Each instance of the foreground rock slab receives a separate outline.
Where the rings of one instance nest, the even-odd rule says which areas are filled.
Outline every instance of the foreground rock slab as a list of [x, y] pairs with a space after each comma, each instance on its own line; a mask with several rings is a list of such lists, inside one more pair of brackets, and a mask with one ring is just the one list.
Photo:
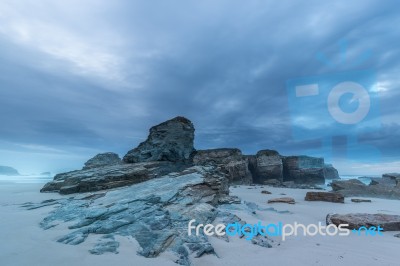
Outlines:
[[358, 229], [361, 227], [365, 227], [367, 228], [380, 226], [385, 231], [400, 231], [400, 215], [377, 214], [357, 213], [351, 213], [349, 214], [327, 214], [326, 221], [327, 225], [334, 224], [338, 226], [341, 224], [349, 224], [348, 229]]
[[306, 201], [322, 201], [338, 203], [344, 203], [344, 197], [343, 195], [339, 193], [327, 192], [307, 192], [305, 198]]
[[[134, 237], [140, 246], [139, 254], [146, 257], [155, 257], [164, 252], [171, 252], [176, 255], [175, 262], [184, 265], [190, 265], [192, 257], [198, 257], [208, 254], [216, 254], [207, 237], [201, 230], [199, 235], [188, 235], [188, 222], [195, 218], [197, 224], [208, 224], [217, 219], [221, 223], [226, 224], [236, 222], [245, 223], [238, 217], [230, 213], [218, 209], [219, 203], [234, 202], [235, 199], [229, 200], [228, 179], [216, 168], [195, 166], [181, 172], [177, 172], [126, 187], [102, 192], [79, 194], [55, 200], [49, 200], [39, 203], [27, 203], [22, 206], [29, 210], [49, 206], [55, 206], [53, 210], [41, 221], [40, 226], [46, 230], [67, 224], [71, 233], [58, 237], [57, 241], [64, 244], [77, 245], [85, 241], [90, 236], [98, 240], [89, 252], [93, 254], [101, 254], [105, 252], [117, 253], [119, 245], [116, 236]], [[261, 246], [270, 247], [268, 239], [263, 237], [257, 243]]]
[[87, 192], [109, 189], [138, 183], [173, 172], [181, 169], [180, 165], [168, 162], [145, 162], [147, 163], [127, 164], [120, 164], [108, 166], [86, 169], [88, 170], [78, 170], [56, 175], [53, 180], [45, 185], [41, 190], [41, 192], [58, 192], [61, 194], [67, 194]]

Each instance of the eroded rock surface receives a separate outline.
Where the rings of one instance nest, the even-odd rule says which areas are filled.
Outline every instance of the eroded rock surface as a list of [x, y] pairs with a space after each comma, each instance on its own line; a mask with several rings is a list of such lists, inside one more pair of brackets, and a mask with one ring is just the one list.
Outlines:
[[[101, 254], [105, 252], [117, 253], [119, 244], [115, 239], [115, 235], [134, 237], [138, 242], [141, 248], [138, 254], [148, 257], [154, 257], [165, 251], [170, 251], [174, 253], [178, 264], [189, 265], [192, 258], [201, 256], [205, 254], [215, 254], [215, 250], [208, 240], [208, 237], [201, 232], [199, 236], [193, 234], [189, 237], [187, 229], [189, 220], [195, 219], [197, 223], [207, 224], [217, 220], [224, 223], [240, 222], [240, 218], [226, 211], [218, 210], [218, 204], [222, 202], [229, 202], [228, 178], [222, 174], [219, 168], [194, 166], [181, 172], [171, 173], [165, 176], [126, 187], [93, 194], [94, 193], [77, 194], [71, 197], [54, 200], [47, 200], [38, 204], [28, 203], [22, 206], [28, 209], [34, 209], [46, 206], [56, 206], [40, 224], [43, 229], [48, 230], [68, 222], [71, 233], [59, 237], [57, 241], [66, 244], [77, 245], [85, 241], [89, 235], [98, 235], [98, 241], [90, 251], [93, 254]], [[269, 239], [258, 235], [252, 243], [262, 246], [271, 247]]]
[[359, 229], [360, 227], [364, 227], [369, 228], [373, 226], [376, 227], [380, 226], [385, 231], [400, 231], [400, 216], [398, 215], [379, 214], [357, 213], [352, 213], [348, 214], [328, 214], [326, 218], [327, 224], [334, 224], [338, 226], [341, 224], [349, 224], [348, 229]]
[[88, 160], [85, 164], [82, 170], [86, 170], [94, 168], [112, 165], [117, 165], [122, 163], [121, 159], [120, 159], [118, 154], [112, 152], [109, 152], [105, 153], [101, 153]]
[[349, 180], [333, 180], [331, 186], [333, 191], [339, 192], [345, 196], [356, 196], [371, 197], [375, 197], [393, 199], [400, 199], [400, 188], [396, 186], [391, 181], [391, 185], [387, 182], [379, 183], [381, 182], [376, 182], [372, 181], [370, 185], [366, 185], [360, 181], [356, 179]]
[[330, 164], [325, 164], [324, 167], [324, 173], [325, 179], [337, 179], [341, 178], [339, 176], [338, 170], [335, 168]]
[[289, 197], [281, 197], [279, 198], [275, 198], [268, 200], [268, 203], [282, 203], [295, 204], [295, 200], [293, 198]]
[[295, 183], [308, 184], [325, 184], [324, 170], [324, 166], [325, 167], [323, 158], [319, 158], [307, 156], [287, 156], [283, 158], [283, 169], [284, 181], [294, 181]]
[[53, 180], [45, 185], [41, 190], [41, 192], [58, 192], [61, 194], [79, 193], [102, 190], [124, 186], [142, 182], [157, 177], [176, 171], [182, 170], [185, 166], [168, 162], [144, 162], [146, 163], [126, 164], [120, 164], [87, 169], [88, 170], [78, 170], [56, 175]]
[[256, 183], [262, 183], [267, 180], [275, 179], [283, 182], [283, 163], [280, 155], [277, 151], [273, 150], [259, 150], [255, 156], [249, 156], [249, 167], [253, 175], [253, 178]]
[[193, 144], [194, 140], [194, 127], [191, 121], [186, 118], [179, 116], [164, 122], [151, 128], [147, 140], [139, 144], [139, 146], [130, 151], [124, 156], [123, 161], [127, 163], [133, 163], [155, 161], [186, 162], [190, 161], [192, 153], [194, 152], [194, 148]]
[[339, 193], [327, 192], [307, 192], [305, 198], [306, 201], [322, 201], [338, 203], [344, 203], [344, 197], [343, 195]]
[[196, 165], [213, 165], [220, 166], [221, 170], [225, 171], [231, 183], [249, 184], [253, 182], [251, 173], [250, 173], [248, 165], [248, 159], [242, 155], [241, 151], [238, 149], [221, 148], [223, 149], [218, 149], [200, 150], [196, 151], [193, 157], [193, 163]]

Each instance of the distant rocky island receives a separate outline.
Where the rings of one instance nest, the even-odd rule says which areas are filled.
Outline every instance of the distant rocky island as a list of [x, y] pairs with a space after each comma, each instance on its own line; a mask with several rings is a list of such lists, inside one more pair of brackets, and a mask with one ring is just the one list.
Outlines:
[[11, 167], [7, 166], [0, 166], [0, 175], [15, 176], [19, 176], [20, 174], [17, 170]]

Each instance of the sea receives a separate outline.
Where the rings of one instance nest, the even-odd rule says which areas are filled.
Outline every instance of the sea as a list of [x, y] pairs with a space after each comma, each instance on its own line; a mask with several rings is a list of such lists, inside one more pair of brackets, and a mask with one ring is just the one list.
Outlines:
[[53, 176], [49, 175], [22, 175], [16, 176], [0, 175], [0, 182], [5, 183], [14, 183], [29, 184], [46, 183], [52, 180], [53, 180]]

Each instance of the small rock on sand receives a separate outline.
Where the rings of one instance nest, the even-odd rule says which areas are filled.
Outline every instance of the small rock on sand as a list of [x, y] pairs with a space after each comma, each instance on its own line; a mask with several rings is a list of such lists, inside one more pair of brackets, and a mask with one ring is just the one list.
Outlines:
[[282, 197], [280, 198], [276, 198], [268, 200], [268, 203], [282, 203], [295, 204], [295, 200], [293, 198], [289, 197]]
[[371, 200], [367, 199], [359, 199], [353, 198], [355, 199], [351, 199], [351, 201], [356, 203], [367, 202], [373, 202]]
[[344, 196], [339, 193], [327, 192], [307, 192], [305, 199], [307, 201], [322, 201], [338, 203], [344, 203]]

